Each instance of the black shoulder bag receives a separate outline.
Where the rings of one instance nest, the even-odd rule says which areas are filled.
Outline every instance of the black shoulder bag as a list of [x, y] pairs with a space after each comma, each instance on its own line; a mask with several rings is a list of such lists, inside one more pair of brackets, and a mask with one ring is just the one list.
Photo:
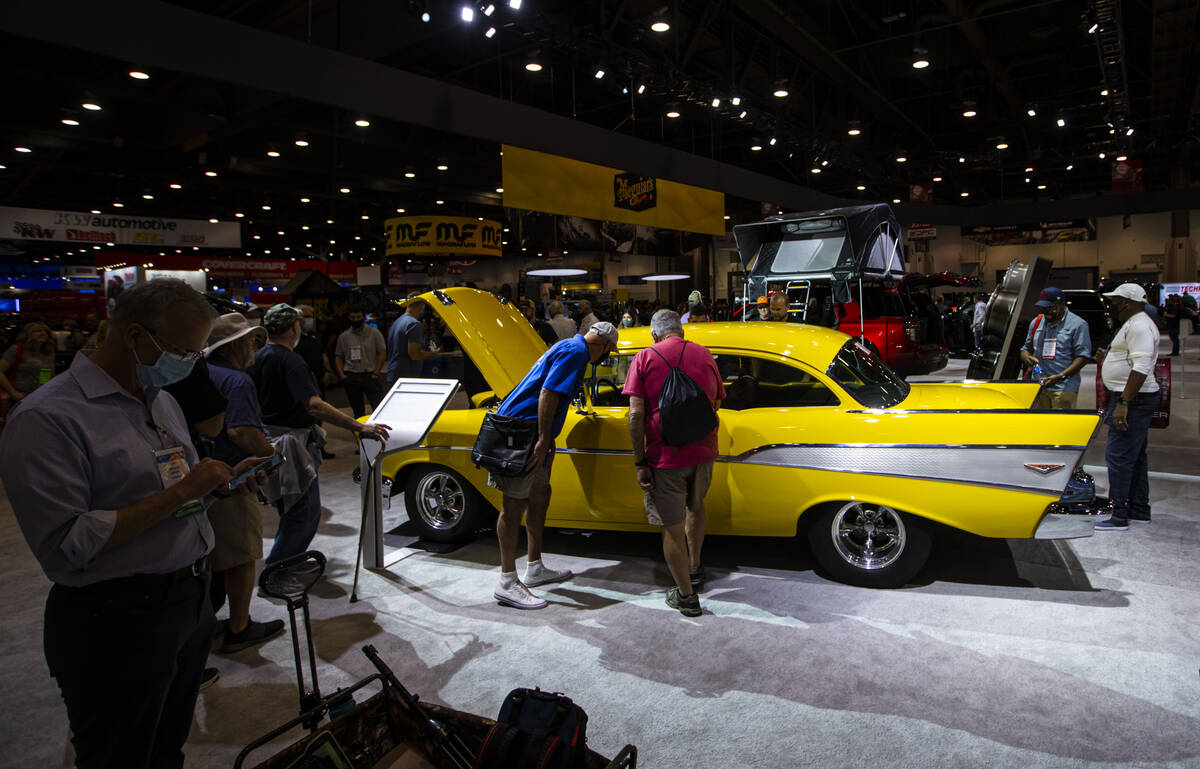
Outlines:
[[472, 451], [472, 460], [476, 465], [500, 476], [522, 476], [526, 474], [525, 468], [537, 439], [538, 432], [536, 420], [528, 420], [515, 417], [502, 416], [489, 411], [485, 416]]

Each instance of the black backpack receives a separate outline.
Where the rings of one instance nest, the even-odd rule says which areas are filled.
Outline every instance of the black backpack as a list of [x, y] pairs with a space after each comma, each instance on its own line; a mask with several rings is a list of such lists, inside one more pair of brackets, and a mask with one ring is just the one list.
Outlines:
[[475, 769], [579, 769], [585, 766], [587, 714], [567, 696], [534, 689], [519, 688], [511, 691], [502, 705], [496, 723], [488, 733], [479, 754]]
[[[682, 346], [678, 365], [672, 365], [665, 379], [658, 399], [659, 432], [665, 444], [672, 446], [680, 446], [695, 442], [705, 437], [717, 427], [718, 419], [707, 394], [692, 378], [679, 367], [686, 347], [686, 340]], [[652, 351], [670, 365], [660, 352], [651, 347]]]

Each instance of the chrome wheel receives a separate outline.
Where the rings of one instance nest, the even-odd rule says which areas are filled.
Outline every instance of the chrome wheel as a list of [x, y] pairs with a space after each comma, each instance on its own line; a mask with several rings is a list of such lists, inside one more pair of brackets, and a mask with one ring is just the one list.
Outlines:
[[905, 524], [897, 511], [887, 507], [858, 502], [850, 502], [841, 507], [832, 518], [830, 533], [835, 551], [846, 563], [858, 569], [869, 570], [883, 569], [894, 563], [904, 552], [907, 538]]
[[409, 510], [410, 514], [415, 513], [425, 525], [434, 530], [443, 531], [455, 528], [462, 520], [466, 511], [466, 493], [459, 479], [451, 474], [441, 471], [432, 471], [422, 476], [417, 484], [414, 496], [415, 510]]

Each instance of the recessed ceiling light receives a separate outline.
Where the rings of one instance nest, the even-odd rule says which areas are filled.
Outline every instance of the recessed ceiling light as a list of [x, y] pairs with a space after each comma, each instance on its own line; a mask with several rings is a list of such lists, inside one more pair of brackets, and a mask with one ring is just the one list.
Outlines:
[[965, 158], [961, 156], [958, 158], [958, 162], [961, 164], [965, 163]]
[[899, 198], [894, 198], [892, 201], [893, 204], [898, 204], [901, 202]]
[[861, 129], [855, 127], [851, 127], [853, 128], [848, 129], [847, 134], [850, 136], [858, 136], [862, 134]]
[[644, 84], [640, 84], [637, 89], [637, 93], [640, 95], [645, 93], [646, 89], [646, 87]]
[[306, 139], [299, 138], [294, 141], [295, 145], [299, 147], [305, 147], [309, 146], [309, 143]]
[[146, 200], [151, 200], [155, 199], [153, 194], [149, 192], [144, 192], [141, 197]]
[[670, 27], [669, 23], [659, 19], [650, 25], [651, 30], [659, 33], [663, 33], [669, 31]]
[[268, 203], [266, 203], [261, 206], [261, 210], [267, 211], [271, 210], [271, 205]]
[[857, 185], [856, 189], [859, 191], [865, 191], [866, 189], [865, 185]]
[[301, 227], [302, 231], [307, 231], [311, 228], [307, 225], [302, 225]]
[[822, 169], [819, 167], [814, 167], [810, 169], [810, 173], [813, 174], [818, 174], [822, 173]]
[[402, 214], [406, 212], [406, 209], [404, 208], [397, 208], [396, 211], [397, 213], [401, 213]]
[[728, 215], [724, 215], [724, 220], [730, 220], [732, 216]]
[[490, 39], [496, 35], [497, 31], [495, 27], [489, 27], [484, 33], [486, 38]]
[[280, 152], [276, 150], [270, 150], [266, 153], [268, 157], [276, 158], [280, 156]]
[[755, 145], [751, 145], [750, 150], [753, 151], [760, 151], [763, 149], [761, 145], [757, 144], [753, 144]]
[[30, 148], [22, 146], [15, 146], [13, 150], [19, 153], [26, 154], [33, 152]]
[[207, 170], [203, 173], [208, 177], [215, 177], [218, 175], [217, 172], [211, 170]]
[[930, 62], [926, 59], [920, 58], [913, 61], [911, 66], [915, 69], [924, 69], [930, 67]]
[[237, 218], [244, 218], [245, 214], [244, 213], [239, 211], [240, 212], [235, 212], [234, 216]]
[[1031, 173], [1035, 170], [1034, 169], [1033, 167], [1027, 167], [1024, 169], [1026, 174], [1027, 173]]
[[346, 187], [341, 187], [340, 189], [339, 187], [339, 192], [343, 194], [348, 194], [351, 192], [350, 188]]
[[972, 118], [978, 115], [976, 110], [972, 109], [968, 109], [963, 111], [962, 116], [968, 118]]
[[778, 98], [783, 98], [788, 97], [789, 93], [787, 89], [782, 87], [778, 87], [773, 93], [774, 96]]
[[1129, 127], [1126, 131], [1126, 136], [1132, 136], [1134, 132], [1134, 128], [1133, 127]]
[[169, 188], [175, 190], [180, 190], [182, 189], [182, 185], [177, 183], [171, 183], [170, 185], [169, 183]]
[[907, 162], [907, 157], [903, 155], [900, 155], [895, 158], [896, 163], [903, 163]]
[[68, 126], [78, 126], [80, 125], [79, 121], [69, 118], [61, 118], [61, 123]]
[[730, 104], [735, 107], [740, 106], [741, 102], [741, 98], [739, 96], [735, 96], [730, 98]]
[[1069, 171], [1073, 170], [1073, 164], [1068, 164], [1065, 168], [1065, 170]]
[[1048, 185], [1043, 184], [1039, 184], [1038, 186], [1037, 184], [1037, 189], [1042, 190], [1046, 189]]
[[1100, 95], [1103, 97], [1107, 97], [1109, 94], [1109, 89], [1105, 88], [1100, 91]]
[[1000, 142], [995, 145], [997, 150], [1005, 150], [1010, 146], [1005, 142]]
[[483, 9], [484, 15], [488, 17], [492, 16], [495, 10], [495, 5], [492, 3], [488, 3]]
[[1128, 160], [1128, 157], [1125, 155], [1120, 155], [1115, 159], [1119, 162], [1123, 162]]
[[1065, 119], [1060, 117], [1056, 120], [1058, 127], [1065, 127], [1066, 123]]
[[101, 210], [97, 209], [91, 209], [90, 212], [92, 214], [97, 215], [102, 213]]
[[1027, 115], [1030, 117], [1036, 117], [1037, 113], [1035, 109], [1031, 108], [1027, 110]]
[[424, 23], [429, 23], [431, 19], [431, 15], [427, 10], [421, 14], [421, 21]]
[[362, 128], [369, 127], [371, 123], [367, 120], [361, 118], [356, 120], [354, 124], [358, 127]]
[[103, 108], [99, 104], [92, 102], [86, 102], [81, 104], [81, 108], [91, 111], [99, 111]]
[[416, 174], [413, 172], [409, 171], [404, 173], [405, 178], [409, 178], [410, 179], [415, 178]]
[[674, 119], [680, 117], [680, 113], [675, 109], [671, 109], [666, 112], [666, 118]]
[[444, 201], [442, 200], [437, 200], [434, 202], [438, 205], [444, 205]]
[[1031, 177], [1025, 177], [1024, 180], [1025, 183], [1031, 183]]
[[211, 223], [217, 223], [220, 221], [216, 218], [210, 218], [209, 221]]
[[1106, 157], [1106, 153], [1101, 151], [1098, 155], [1099, 159], [1105, 159]]
[[311, 199], [307, 197], [301, 197], [299, 200], [300, 203], [305, 204], [311, 202]]
[[944, 178], [940, 176], [935, 176], [931, 178], [933, 182], [941, 182]]
[[363, 214], [359, 217], [363, 220], [369, 220], [369, 214], [365, 213]]
[[777, 138], [773, 137], [769, 140], [768, 144], [771, 146], [775, 146], [777, 142]]
[[436, 170], [441, 171], [441, 172], [448, 171], [448, 166], [444, 164], [440, 164], [436, 166]]
[[969, 192], [965, 191], [964, 191], [960, 193], [960, 197], [969, 197]]
[[744, 110], [738, 115], [739, 119], [744, 119], [748, 113], [746, 113], [748, 112]]
[[460, 17], [464, 23], [472, 23], [474, 19], [474, 10], [472, 7], [464, 5], [460, 10]]
[[327, 218], [326, 220], [326, 224], [334, 224], [334, 220], [331, 218]]
[[597, 68], [594, 72], [594, 78], [599, 80], [604, 78], [606, 74], [605, 70], [602, 68]]
[[150, 75], [142, 71], [137, 70], [133, 70], [127, 74], [132, 78], [138, 80], [146, 80], [150, 79]]
[[540, 72], [543, 68], [541, 64], [532, 60], [525, 65], [526, 70], [532, 72]]

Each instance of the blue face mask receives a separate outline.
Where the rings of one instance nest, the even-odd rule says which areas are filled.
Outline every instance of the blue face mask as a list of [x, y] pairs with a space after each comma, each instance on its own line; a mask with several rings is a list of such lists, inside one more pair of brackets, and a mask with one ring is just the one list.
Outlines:
[[153, 344], [159, 348], [161, 354], [153, 365], [145, 365], [140, 362], [136, 363], [136, 375], [143, 387], [160, 389], [184, 379], [190, 374], [196, 361], [164, 350], [163, 351], [151, 333], [150, 338]]

